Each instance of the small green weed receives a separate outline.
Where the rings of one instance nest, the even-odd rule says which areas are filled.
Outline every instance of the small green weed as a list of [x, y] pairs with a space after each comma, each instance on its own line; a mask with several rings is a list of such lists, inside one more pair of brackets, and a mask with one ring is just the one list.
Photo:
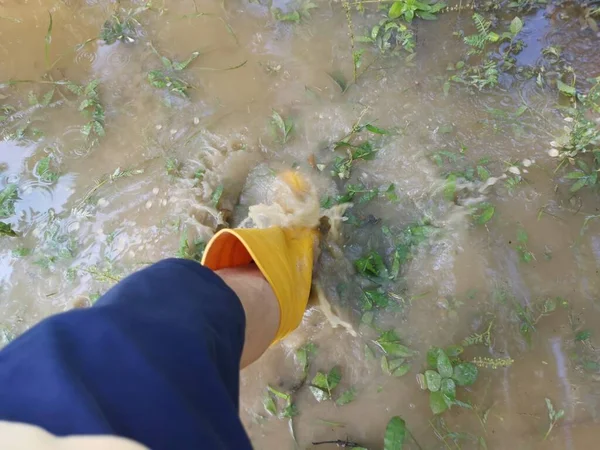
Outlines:
[[0, 221], [0, 236], [16, 237], [18, 236], [17, 232], [14, 231], [11, 225], [4, 222]]
[[517, 245], [516, 249], [519, 256], [519, 258], [522, 262], [529, 263], [536, 259], [533, 253], [529, 250], [527, 246], [528, 242], [528, 235], [526, 231], [522, 228], [517, 228]]
[[39, 180], [46, 183], [54, 183], [59, 179], [60, 175], [59, 173], [53, 170], [54, 161], [51, 156], [46, 156], [39, 160], [35, 167], [34, 171]]
[[162, 70], [157, 69], [149, 72], [147, 76], [148, 82], [154, 87], [160, 89], [165, 89], [172, 93], [177, 94], [188, 99], [188, 91], [192, 86], [180, 77], [178, 74], [188, 67], [200, 54], [200, 52], [193, 52], [186, 60], [179, 62], [174, 61], [162, 55], [152, 46], [152, 50], [160, 59], [163, 66]]
[[476, 381], [478, 374], [478, 369], [475, 364], [468, 362], [453, 362], [444, 350], [433, 346], [428, 352], [427, 357], [427, 362], [430, 369], [418, 375], [417, 380], [422, 390], [429, 390], [429, 401], [431, 410], [435, 415], [440, 414], [455, 405], [471, 409], [469, 404], [457, 400], [456, 395], [456, 386], [470, 386]]
[[81, 129], [81, 133], [95, 144], [99, 139], [105, 135], [105, 110], [101, 102], [98, 90], [99, 84], [99, 80], [93, 80], [84, 86], [71, 82], [67, 82], [65, 86], [68, 90], [80, 97], [81, 101], [78, 108], [84, 117], [90, 119]]
[[383, 450], [402, 450], [408, 433], [405, 421], [399, 416], [393, 416], [389, 421], [386, 427], [384, 438], [384, 443]]
[[316, 4], [309, 0], [306, 0], [301, 2], [295, 7], [291, 9], [287, 12], [285, 12], [280, 8], [275, 7], [271, 9], [272, 14], [274, 19], [281, 22], [288, 22], [297, 24], [301, 22], [301, 20], [308, 20], [312, 17], [310, 11], [318, 7]]
[[312, 380], [309, 389], [318, 402], [331, 399], [332, 397], [332, 392], [339, 384], [342, 378], [341, 369], [337, 366], [335, 366], [326, 374], [322, 372], [318, 371]]
[[560, 409], [561, 410], [556, 411], [550, 399], [546, 398], [545, 397], [545, 401], [548, 412], [549, 424], [548, 429], [544, 436], [543, 440], [546, 440], [552, 431], [557, 422], [564, 417], [564, 410]]
[[[297, 406], [292, 402], [292, 394], [284, 392], [270, 386], [267, 386], [267, 391], [263, 399], [263, 406], [268, 413], [281, 419], [290, 419], [298, 414]], [[284, 404], [283, 408], [279, 407], [278, 400], [283, 400]]]
[[7, 184], [0, 192], [0, 219], [7, 218], [15, 213], [15, 204], [18, 199], [19, 201], [18, 192], [18, 188], [16, 184]]
[[273, 134], [276, 138], [281, 144], [286, 144], [289, 140], [291, 136], [294, 129], [294, 123], [292, 119], [288, 117], [284, 119], [278, 112], [273, 110], [271, 118], [271, 125]]
[[422, 2], [417, 0], [400, 0], [392, 3], [387, 15], [391, 19], [401, 18], [410, 23], [416, 17], [426, 20], [436, 20], [436, 14], [446, 7], [446, 3], [426, 0]]
[[144, 6], [130, 10], [122, 10], [112, 15], [109, 19], [105, 21], [102, 27], [99, 38], [109, 45], [119, 41], [126, 43], [132, 43], [138, 38], [138, 28], [141, 26], [139, 22], [136, 18], [137, 15], [149, 9], [149, 6]]
[[402, 50], [406, 50], [409, 54], [413, 54], [416, 45], [414, 32], [404, 24], [390, 18], [386, 18], [381, 20], [378, 24], [373, 26], [366, 35], [357, 37], [356, 40], [358, 42], [374, 44], [381, 54], [391, 52]]
[[180, 258], [188, 259], [200, 262], [201, 260], [207, 244], [204, 240], [200, 239], [190, 242], [187, 236], [187, 233], [183, 233], [180, 239], [178, 252], [177, 253], [177, 257]]

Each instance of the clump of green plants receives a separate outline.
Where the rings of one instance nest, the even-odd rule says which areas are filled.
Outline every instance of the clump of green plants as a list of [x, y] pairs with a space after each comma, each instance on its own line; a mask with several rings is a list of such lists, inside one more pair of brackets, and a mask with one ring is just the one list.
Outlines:
[[401, 18], [410, 23], [416, 17], [426, 20], [436, 20], [436, 14], [446, 7], [446, 3], [433, 0], [427, 0], [423, 1], [415, 0], [399, 0], [393, 2], [388, 12], [388, 17], [391, 19]]
[[396, 20], [388, 18], [384, 18], [376, 25], [371, 28], [368, 33], [363, 36], [356, 37], [357, 42], [368, 43], [374, 44], [381, 54], [400, 50], [404, 50], [413, 55], [416, 43], [414, 33], [408, 26]]
[[381, 368], [383, 373], [390, 376], [401, 377], [405, 375], [411, 370], [412, 366], [409, 359], [415, 356], [416, 352], [401, 343], [400, 338], [394, 330], [389, 330], [382, 333], [377, 339], [371, 342], [384, 353], [380, 359]]
[[[473, 13], [473, 20], [477, 33], [465, 36], [462, 31], [457, 33], [468, 47], [466, 60], [449, 66], [448, 70], [454, 73], [444, 85], [443, 89], [446, 95], [449, 91], [451, 82], [458, 83], [481, 90], [497, 86], [499, 79], [500, 70], [507, 71], [515, 67], [516, 61], [514, 56], [521, 51], [524, 45], [523, 41], [517, 38], [523, 27], [523, 22], [519, 17], [515, 17], [511, 22], [508, 30], [500, 34], [492, 31], [492, 22], [478, 13]], [[488, 50], [488, 44], [499, 44], [503, 42], [507, 42], [500, 53], [488, 52], [482, 59], [478, 56]], [[474, 61], [473, 56], [477, 57]]]
[[179, 248], [176, 255], [179, 258], [188, 259], [200, 262], [206, 248], [206, 242], [202, 239], [197, 239], [190, 241], [186, 233], [182, 233], [179, 244]]
[[16, 184], [7, 184], [0, 192], [0, 236], [16, 237], [17, 233], [13, 229], [11, 224], [3, 222], [2, 219], [6, 219], [15, 214], [15, 204], [18, 199], [19, 201], [18, 192], [18, 188]]
[[301, 22], [301, 20], [308, 20], [312, 17], [310, 11], [318, 7], [316, 4], [309, 0], [303, 0], [305, 1], [298, 2], [297, 6], [285, 12], [281, 8], [273, 7], [271, 10], [274, 19], [281, 22], [289, 22], [297, 24]]
[[80, 97], [81, 101], [78, 108], [84, 117], [88, 118], [88, 122], [81, 127], [81, 133], [94, 143], [97, 143], [99, 139], [105, 135], [105, 110], [101, 102], [98, 88], [100, 83], [99, 80], [93, 80], [84, 86], [71, 82], [66, 82], [66, 88], [73, 93]]
[[199, 52], [193, 52], [186, 60], [179, 62], [174, 61], [158, 53], [158, 51], [152, 46], [153, 51], [160, 59], [164, 68], [150, 71], [147, 76], [148, 82], [154, 87], [160, 89], [165, 89], [172, 93], [177, 94], [188, 99], [188, 91], [192, 86], [180, 77], [180, 73], [190, 65], [200, 54]]
[[427, 363], [430, 368], [416, 377], [421, 389], [429, 391], [429, 402], [431, 410], [435, 415], [440, 414], [455, 405], [471, 409], [470, 404], [462, 402], [456, 398], [456, 390], [457, 386], [467, 386], [471, 385], [476, 381], [478, 374], [478, 369], [475, 364], [458, 360], [452, 360], [445, 350], [433, 346], [428, 352], [427, 357]]
[[19, 199], [18, 194], [18, 188], [16, 184], [12, 183], [5, 186], [0, 192], [0, 219], [9, 217], [15, 213], [15, 202]]
[[576, 192], [585, 187], [592, 187], [597, 185], [597, 171], [600, 167], [600, 131], [595, 120], [600, 116], [600, 77], [588, 80], [591, 85], [587, 93], [579, 93], [575, 90], [569, 91], [577, 101], [571, 106], [564, 109], [565, 121], [564, 133], [551, 143], [552, 148], [549, 152], [550, 156], [561, 158], [560, 166], [567, 164], [575, 168], [567, 172], [565, 178], [572, 182], [570, 192]]
[[[298, 415], [298, 410], [292, 398], [292, 394], [284, 392], [270, 386], [267, 386], [267, 391], [263, 399], [263, 405], [265, 409], [270, 415], [283, 419], [290, 419], [297, 415]], [[283, 400], [284, 404], [282, 408], [280, 405], [278, 400]]]
[[121, 10], [114, 14], [107, 20], [104, 23], [100, 32], [99, 38], [109, 45], [119, 41], [126, 43], [132, 43], [138, 38], [138, 27], [140, 27], [140, 23], [136, 18], [137, 15], [149, 9], [149, 6], [143, 6], [135, 9], [127, 10]]
[[54, 170], [54, 159], [50, 156], [46, 156], [39, 160], [35, 167], [34, 171], [39, 180], [46, 183], [54, 183], [60, 178], [60, 174]]

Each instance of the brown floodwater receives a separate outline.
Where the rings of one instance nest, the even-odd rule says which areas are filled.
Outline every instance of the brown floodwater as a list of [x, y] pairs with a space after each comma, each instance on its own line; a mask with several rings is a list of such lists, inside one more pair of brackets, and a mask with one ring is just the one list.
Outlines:
[[[391, 131], [387, 136], [361, 132], [378, 150], [373, 160], [355, 162], [349, 182], [385, 189], [393, 182], [398, 200], [383, 196], [351, 208], [339, 239], [326, 239], [315, 274], [334, 310], [350, 326], [335, 328], [319, 306], [311, 306], [301, 327], [242, 373], [240, 414], [256, 449], [314, 448], [312, 442], [348, 440], [370, 449], [382, 449], [385, 427], [392, 415], [404, 418], [413, 438], [404, 447], [427, 449], [594, 449], [600, 439], [600, 235], [598, 190], [584, 189], [573, 195], [548, 151], [567, 123], [556, 108], [566, 101], [553, 89], [525, 76], [501, 73], [498, 86], [480, 91], [454, 84], [444, 93], [448, 64], [455, 64], [467, 51], [457, 31], [473, 32], [471, 8], [442, 13], [436, 22], [415, 20], [416, 55], [406, 60], [407, 53], [386, 56], [357, 40], [356, 49], [365, 48], [355, 84], [346, 15], [339, 2], [319, 2], [298, 23], [277, 21], [265, 3], [242, 0], [159, 1], [137, 14], [132, 41], [107, 44], [95, 38], [112, 13], [145, 6], [143, 2], [88, 0], [9, 0], [0, 2], [0, 105], [15, 107], [0, 124], [0, 190], [13, 183], [19, 188], [14, 210], [6, 219], [20, 237], [0, 237], [0, 338], [4, 344], [50, 314], [87, 305], [125, 275], [152, 262], [178, 254], [181, 238], [205, 240], [226, 222], [239, 223], [250, 206], [266, 201], [273, 174], [291, 167], [303, 171], [322, 197], [339, 195], [344, 184], [330, 175], [332, 161], [343, 152], [332, 145], [349, 134], [356, 123], [371, 123]], [[580, 80], [600, 76], [600, 35], [583, 20], [584, 9], [572, 3], [540, 7], [528, 13], [503, 8], [495, 27], [518, 14], [523, 20], [524, 49], [517, 58], [518, 65], [542, 64], [544, 47], [560, 47], [564, 64], [572, 67]], [[457, 397], [473, 409], [455, 407], [435, 419], [415, 376], [426, 368], [426, 352], [431, 346], [446, 347], [487, 329], [492, 324], [488, 345], [469, 345], [462, 357], [512, 358], [510, 367], [481, 368], [475, 385], [459, 388]], [[392, 304], [365, 316], [360, 294], [367, 285], [356, 273], [352, 262], [374, 247], [388, 258], [394, 250], [382, 229], [397, 233], [414, 223], [427, 224], [427, 234], [394, 280], [385, 286]], [[305, 382], [295, 352], [308, 341], [317, 345], [307, 376], [339, 366], [343, 377], [334, 397], [354, 387], [355, 401], [339, 407], [332, 401], [317, 402]], [[65, 87], [66, 80], [82, 85], [98, 79], [99, 99], [105, 110], [104, 134], [95, 145], [80, 132], [87, 120], [78, 111], [80, 100]], [[414, 354], [409, 373], [399, 378], [384, 373], [373, 340], [392, 327]], [[149, 85], [147, 73], [162, 68], [158, 53], [179, 62], [194, 53], [200, 55], [177, 75], [191, 85], [188, 99]], [[263, 406], [267, 385], [292, 394], [298, 413], [291, 421], [270, 415]], [[483, 190], [482, 180], [458, 178], [456, 194], [447, 195], [447, 173], [481, 165], [499, 182]], [[366, 2], [367, 13], [351, 12], [356, 37], [384, 17]], [[273, 110], [294, 124], [286, 143], [270, 126]], [[479, 226], [469, 212], [484, 201], [496, 207], [491, 221]], [[545, 398], [564, 414], [544, 440], [549, 424]], [[39, 99], [55, 87], [54, 95], [43, 105], [30, 100], [33, 94]], [[518, 169], [520, 182], [510, 189], [502, 175], [513, 177]], [[286, 12], [309, 4], [277, 2]], [[344, 93], [334, 79], [339, 73], [349, 82]], [[455, 155], [438, 166], [440, 150]], [[517, 239], [520, 229], [527, 233], [526, 249]], [[48, 161], [56, 179], [39, 168]], [[534, 255], [530, 262], [522, 261], [523, 250]], [[575, 340], [578, 333], [589, 331], [587, 340]], [[321, 444], [318, 449], [336, 448], [334, 444]], [[530, 333], [521, 332], [529, 319]]]

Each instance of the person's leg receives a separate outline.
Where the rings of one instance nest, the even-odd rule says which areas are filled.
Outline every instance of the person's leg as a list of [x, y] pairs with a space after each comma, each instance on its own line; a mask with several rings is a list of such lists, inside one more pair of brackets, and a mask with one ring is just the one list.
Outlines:
[[113, 434], [130, 438], [157, 450], [169, 448], [251, 448], [238, 416], [239, 372], [241, 359], [245, 365], [258, 358], [270, 344], [279, 324], [279, 307], [274, 295], [260, 274], [252, 267], [223, 270], [216, 274], [194, 262], [182, 260], [165, 260], [132, 275], [118, 284], [100, 299], [92, 309], [70, 311], [45, 320], [15, 340], [0, 352], [0, 419], [36, 424], [55, 434]]
[[241, 360], [241, 368], [245, 367], [257, 360], [266, 350], [274, 340], [279, 325], [280, 315], [280, 307], [272, 288], [256, 266], [252, 264], [248, 266], [217, 270], [216, 272], [237, 295], [241, 302], [245, 312], [246, 321], [245, 340]]

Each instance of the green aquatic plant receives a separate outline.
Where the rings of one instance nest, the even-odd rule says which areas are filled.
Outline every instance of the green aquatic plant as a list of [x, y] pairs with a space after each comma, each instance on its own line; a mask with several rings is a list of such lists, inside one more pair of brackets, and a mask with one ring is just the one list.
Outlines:
[[291, 136], [294, 129], [294, 124], [293, 120], [289, 117], [285, 118], [278, 113], [277, 111], [273, 110], [270, 123], [272, 128], [272, 133], [281, 144], [286, 144], [289, 140]]
[[103, 40], [106, 44], [110, 45], [118, 41], [126, 43], [132, 43], [138, 38], [138, 29], [141, 25], [135, 17], [139, 14], [150, 9], [149, 4], [148, 5], [129, 10], [122, 9], [114, 14], [104, 22], [100, 32], [99, 39]]
[[15, 213], [15, 204], [18, 199], [19, 201], [18, 192], [18, 188], [16, 184], [12, 183], [5, 186], [0, 192], [0, 219], [9, 217]]
[[324, 401], [332, 398], [332, 392], [339, 384], [342, 378], [341, 370], [338, 366], [334, 366], [328, 373], [325, 373], [318, 371], [313, 378], [309, 386], [309, 389], [318, 402]]
[[436, 20], [436, 14], [446, 7], [446, 3], [433, 0], [427, 0], [423, 1], [415, 0], [399, 0], [393, 2], [388, 11], [388, 17], [391, 19], [401, 18], [410, 23], [416, 17], [426, 20]]
[[385, 18], [371, 28], [367, 34], [356, 38], [358, 42], [374, 44], [381, 54], [402, 49], [413, 55], [416, 45], [414, 32], [404, 24], [396, 20]]
[[548, 412], [549, 425], [547, 431], [544, 436], [543, 440], [546, 440], [552, 431], [557, 422], [564, 417], [564, 410], [560, 409], [561, 410], [556, 411], [550, 399], [546, 398], [545, 397], [545, 401]]
[[8, 224], [4, 222], [0, 221], [0, 236], [16, 237], [18, 236], [17, 232], [14, 231], [11, 224]]
[[35, 167], [35, 175], [42, 181], [48, 183], [54, 183], [59, 179], [60, 175], [59, 173], [53, 170], [54, 161], [51, 156], [46, 156], [39, 160]]
[[393, 416], [389, 421], [386, 427], [384, 438], [384, 450], [402, 450], [408, 433], [405, 421], [399, 416]]
[[192, 86], [180, 77], [180, 73], [188, 67], [194, 60], [200, 56], [200, 52], [194, 52], [185, 60], [178, 62], [170, 59], [158, 53], [154, 46], [151, 47], [153, 51], [160, 59], [164, 69], [156, 69], [149, 72], [147, 76], [148, 82], [154, 87], [160, 89], [165, 89], [170, 92], [177, 94], [188, 99], [188, 91]]
[[440, 414], [455, 405], [471, 409], [470, 405], [461, 401], [456, 398], [456, 390], [457, 386], [467, 386], [471, 385], [476, 381], [478, 374], [478, 369], [475, 364], [458, 360], [452, 361], [447, 353], [442, 349], [437, 347], [433, 347], [428, 351], [427, 358], [429, 369], [417, 376], [417, 380], [421, 388], [429, 391], [429, 402], [431, 410], [435, 415]]
[[80, 97], [81, 101], [78, 108], [82, 115], [88, 119], [87, 123], [81, 127], [81, 133], [94, 143], [98, 142], [99, 138], [105, 136], [105, 110], [99, 96], [98, 88], [100, 84], [99, 80], [92, 80], [86, 85], [79, 85], [70, 81], [66, 83], [65, 87], [70, 91]]
[[286, 12], [285, 12], [280, 8], [274, 6], [271, 10], [274, 19], [281, 22], [289, 22], [297, 24], [301, 22], [301, 20], [309, 20], [311, 17], [311, 10], [316, 9], [317, 5], [309, 0], [305, 0], [297, 3], [299, 4]]

